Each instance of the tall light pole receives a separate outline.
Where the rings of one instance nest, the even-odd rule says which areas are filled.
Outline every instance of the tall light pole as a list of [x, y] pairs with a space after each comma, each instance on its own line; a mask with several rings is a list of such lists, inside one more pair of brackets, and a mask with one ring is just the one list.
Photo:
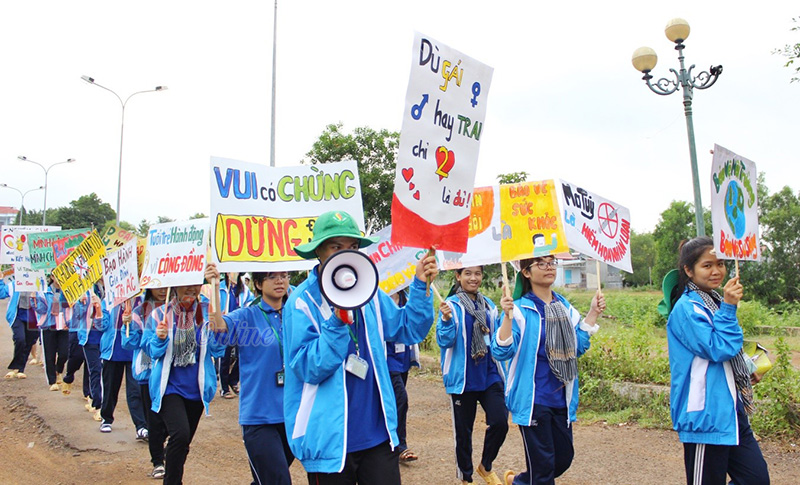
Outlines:
[[275, 130], [276, 108], [276, 52], [277, 30], [277, 0], [274, 1], [274, 19], [273, 38], [272, 73], [272, 87], [271, 110], [271, 127], [270, 150], [270, 166], [275, 167]]
[[723, 69], [721, 65], [711, 66], [708, 72], [704, 71], [692, 77], [692, 70], [696, 65], [685, 68], [683, 51], [685, 47], [683, 43], [690, 33], [690, 28], [688, 22], [678, 17], [669, 21], [665, 29], [665, 33], [668, 39], [676, 44], [675, 48], [678, 52], [680, 70], [670, 69], [675, 79], [660, 78], [656, 83], [651, 82], [650, 71], [656, 66], [657, 56], [654, 50], [648, 47], [641, 47], [634, 52], [632, 58], [633, 67], [644, 74], [643, 79], [652, 92], [661, 95], [669, 95], [681, 88], [683, 92], [683, 102], [688, 136], [693, 185], [697, 235], [705, 235], [705, 229], [699, 181], [692, 114], [692, 107], [693, 89], [707, 89], [715, 83]]
[[48, 179], [49, 171], [54, 167], [58, 165], [75, 162], [76, 159], [70, 158], [65, 161], [56, 163], [46, 167], [42, 164], [38, 162], [31, 160], [24, 156], [18, 156], [18, 160], [26, 161], [37, 165], [42, 168], [45, 174], [44, 195], [43, 213], [42, 220], [42, 225], [46, 224], [47, 196], [48, 183]]
[[86, 82], [101, 88], [115, 95], [121, 104], [121, 117], [120, 140], [119, 162], [118, 173], [117, 203], [116, 206], [116, 224], [119, 225], [120, 221], [120, 205], [121, 183], [121, 176], [123, 149], [124, 127], [125, 108], [129, 100], [134, 96], [138, 94], [152, 92], [164, 91], [168, 89], [167, 86], [156, 86], [154, 89], [138, 91], [131, 94], [123, 101], [121, 97], [114, 91], [106, 87], [95, 82], [94, 78], [85, 75], [80, 78]]
[[22, 222], [22, 214], [24, 210], [24, 199], [27, 194], [34, 191], [41, 190], [45, 189], [45, 186], [41, 186], [37, 188], [26, 190], [28, 191], [22, 192], [21, 190], [3, 183], [0, 186], [1, 187], [17, 191], [21, 197], [20, 216], [19, 221]]

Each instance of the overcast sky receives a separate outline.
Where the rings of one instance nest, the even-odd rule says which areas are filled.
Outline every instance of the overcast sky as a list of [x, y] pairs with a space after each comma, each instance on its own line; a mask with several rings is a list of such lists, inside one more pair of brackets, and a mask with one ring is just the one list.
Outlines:
[[[800, 160], [797, 141], [800, 128], [800, 83], [790, 84], [792, 72], [772, 50], [800, 40], [800, 32], [791, 32], [793, 16], [800, 14], [796, 2], [685, 2], [660, 8], [653, 3], [580, 1], [575, 2], [483, 1], [279, 1], [278, 9], [276, 165], [297, 165], [328, 123], [342, 122], [347, 131], [359, 126], [400, 131], [415, 29], [494, 68], [475, 185], [494, 185], [498, 173], [526, 170], [532, 179], [563, 178], [629, 207], [634, 230], [650, 231], [671, 200], [692, 200], [687, 136], [680, 93], [660, 97], [649, 91], [629, 60], [634, 49], [647, 44], [659, 54], [656, 79], [678, 67], [677, 53], [662, 31], [669, 18], [684, 17], [692, 27], [685, 52], [687, 64], [697, 64], [696, 72], [721, 63], [725, 70], [715, 86], [694, 93], [694, 120], [704, 205], [709, 205], [710, 150], [715, 142], [755, 162], [773, 192], [785, 185], [800, 190]], [[77, 163], [55, 167], [49, 174], [48, 206], [55, 208], [92, 191], [116, 206], [121, 104], [112, 94], [80, 80], [85, 74], [122, 96], [164, 84], [168, 91], [136, 95], [126, 107], [121, 217], [133, 223], [163, 215], [182, 220], [197, 212], [209, 213], [209, 157], [213, 155], [259, 163], [269, 162], [273, 1], [162, 1], [126, 2], [93, 1], [3, 2], [0, 6], [0, 63], [0, 182], [25, 190], [44, 184], [41, 168], [16, 160], [19, 154], [48, 165], [73, 157]], [[0, 205], [19, 206], [18, 193], [0, 188]], [[42, 209], [42, 191], [26, 196], [28, 208]]]

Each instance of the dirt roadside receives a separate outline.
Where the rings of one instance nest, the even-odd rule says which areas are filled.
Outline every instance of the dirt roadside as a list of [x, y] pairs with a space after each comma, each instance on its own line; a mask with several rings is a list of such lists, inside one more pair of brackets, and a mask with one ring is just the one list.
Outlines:
[[[136, 441], [122, 390], [112, 433], [103, 435], [84, 408], [79, 385], [74, 386], [70, 397], [48, 391], [41, 366], [27, 368], [28, 380], [2, 380], [0, 386], [0, 444], [4, 457], [0, 462], [0, 482], [14, 484], [157, 483], [146, 475], [152, 470], [146, 444]], [[571, 468], [557, 483], [564, 485], [684, 483], [682, 449], [674, 432], [643, 429], [633, 426], [579, 425], [575, 426], [576, 457]], [[409, 378], [410, 408], [408, 422], [410, 447], [420, 456], [419, 461], [401, 467], [404, 483], [456, 484], [450, 404], [438, 377], [422, 374]], [[250, 474], [237, 422], [239, 401], [217, 399], [211, 404], [211, 415], [202, 418], [186, 464], [185, 484], [250, 483]], [[773, 484], [796, 484], [800, 470], [800, 455], [792, 444], [766, 442], [761, 444], [769, 465]], [[524, 456], [519, 430], [513, 424], [494, 467], [500, 474], [507, 469], [521, 470]], [[11, 332], [4, 323], [0, 328], [0, 361], [6, 366], [12, 355]], [[479, 460], [484, 430], [483, 414], [479, 412], [474, 435], [474, 461]], [[294, 484], [306, 483], [301, 464], [295, 462], [292, 467]], [[5, 301], [0, 312], [5, 314]]]

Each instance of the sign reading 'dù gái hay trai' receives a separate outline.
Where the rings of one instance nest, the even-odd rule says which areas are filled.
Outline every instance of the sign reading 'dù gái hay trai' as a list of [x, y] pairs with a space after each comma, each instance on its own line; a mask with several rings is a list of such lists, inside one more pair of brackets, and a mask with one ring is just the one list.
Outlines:
[[717, 256], [722, 259], [758, 260], [760, 243], [758, 219], [757, 174], [755, 163], [730, 151], [730, 150], [715, 144], [712, 163], [711, 178], [711, 204], [713, 235]]
[[467, 250], [467, 229], [481, 138], [483, 133], [487, 101], [493, 69], [429, 37], [416, 32], [412, 50], [412, 63], [398, 152], [392, 208], [392, 242], [406, 246], [425, 248], [432, 246], [445, 250], [463, 252]]
[[222, 272], [237, 271], [286, 271], [311, 268], [315, 263], [304, 260], [295, 253], [294, 247], [311, 240], [315, 220], [319, 215], [334, 209], [349, 213], [363, 232], [364, 222], [361, 193], [357, 165], [354, 161], [287, 167], [272, 167], [216, 157], [211, 158], [211, 225], [212, 257]]
[[148, 233], [142, 273], [140, 281], [142, 288], [158, 288], [202, 284], [204, 279], [209, 219], [195, 219], [195, 220], [165, 223], [151, 226]]

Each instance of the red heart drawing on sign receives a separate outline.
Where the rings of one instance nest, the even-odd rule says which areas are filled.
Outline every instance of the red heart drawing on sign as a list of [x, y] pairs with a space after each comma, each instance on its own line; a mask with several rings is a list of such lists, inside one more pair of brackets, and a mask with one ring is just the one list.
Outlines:
[[413, 183], [409, 183], [409, 190], [413, 190], [415, 188], [415, 184]]
[[402, 175], [404, 179], [406, 182], [410, 182], [410, 181], [414, 174], [414, 169], [412, 168], [406, 168], [402, 169]]
[[455, 156], [453, 151], [443, 146], [437, 148], [436, 154], [437, 168], [435, 172], [439, 177], [440, 182], [444, 178], [448, 177], [451, 170], [455, 164]]
[[413, 195], [413, 198], [417, 200], [421, 199], [420, 198], [420, 193], [418, 189]]

